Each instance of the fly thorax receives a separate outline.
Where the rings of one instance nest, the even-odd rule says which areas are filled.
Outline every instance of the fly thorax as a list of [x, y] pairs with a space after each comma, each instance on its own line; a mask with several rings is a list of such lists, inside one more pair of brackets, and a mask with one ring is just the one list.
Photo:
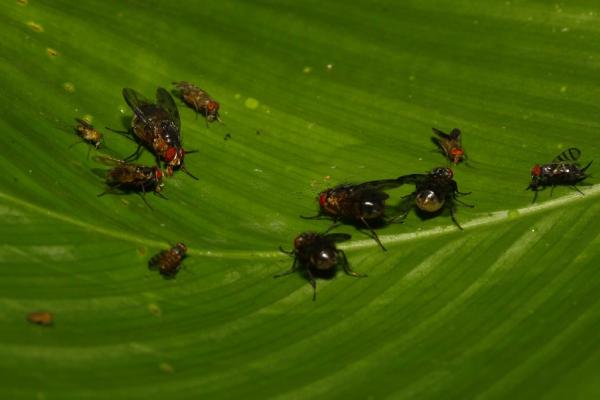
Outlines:
[[164, 138], [158, 135], [154, 135], [152, 146], [156, 153], [157, 153], [162, 156], [166, 152], [169, 147], [168, 143], [164, 140]]
[[433, 190], [429, 189], [425, 189], [418, 192], [415, 199], [415, 202], [418, 208], [426, 212], [435, 212], [441, 209], [445, 203], [445, 199], [441, 197]]

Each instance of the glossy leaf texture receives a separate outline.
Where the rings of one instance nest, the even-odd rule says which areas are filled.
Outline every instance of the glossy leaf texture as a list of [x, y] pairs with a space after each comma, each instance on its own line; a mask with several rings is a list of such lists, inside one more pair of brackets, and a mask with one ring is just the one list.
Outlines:
[[[580, 194], [567, 187], [541, 191], [535, 204], [527, 188], [531, 166], [548, 162], [569, 146], [581, 149], [581, 161], [600, 160], [600, 28], [600, 8], [589, 0], [560, 3], [497, 1], [324, 2], [236, 1], [215, 2], [18, 0], [1, 4], [0, 137], [2, 171], [0, 182], [0, 397], [13, 399], [262, 398], [293, 399], [366, 398], [594, 398], [600, 395], [599, 211], [596, 163]], [[432, 126], [447, 132], [460, 127], [469, 162], [454, 167], [455, 178], [473, 209], [458, 205], [456, 216], [465, 229], [458, 230], [447, 215], [423, 220], [413, 210], [404, 222], [377, 230], [388, 251], [351, 226], [336, 228], [354, 237], [342, 245], [354, 270], [369, 275], [357, 280], [339, 271], [335, 279], [318, 281], [316, 302], [308, 282], [299, 274], [275, 280], [272, 276], [291, 267], [292, 260], [277, 248], [289, 249], [297, 233], [327, 230], [331, 222], [298, 218], [317, 213], [316, 193], [337, 184], [391, 178], [448, 164], [430, 140]], [[186, 165], [199, 182], [180, 172], [165, 180], [165, 199], [147, 194], [150, 210], [138, 196], [98, 195], [106, 189], [98, 170], [106, 169], [74, 134], [74, 118], [88, 117], [106, 136], [104, 153], [123, 158], [135, 151], [135, 143], [104, 128], [127, 129], [133, 115], [120, 94], [128, 86], [152, 99], [157, 87], [171, 88], [171, 81], [192, 81], [220, 102], [222, 123], [209, 124], [178, 100], [184, 148], [199, 151], [186, 156]], [[191, 249], [177, 278], [166, 280], [147, 268], [148, 258], [179, 241]], [[39, 309], [54, 313], [52, 327], [30, 325], [25, 315]], [[390, 191], [391, 207], [412, 189], [403, 187]], [[139, 161], [151, 165], [154, 158], [146, 151]]]

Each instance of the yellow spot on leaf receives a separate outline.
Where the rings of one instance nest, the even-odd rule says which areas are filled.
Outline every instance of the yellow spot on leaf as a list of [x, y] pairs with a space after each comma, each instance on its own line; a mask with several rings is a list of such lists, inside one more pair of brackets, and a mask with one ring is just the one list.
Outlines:
[[36, 32], [40, 33], [44, 31], [44, 29], [41, 25], [37, 23], [32, 21], [28, 21], [26, 24], [30, 29]]
[[246, 99], [245, 103], [244, 103], [247, 108], [252, 109], [256, 109], [258, 108], [260, 104], [259, 101], [253, 98], [250, 97]]
[[57, 50], [51, 48], [47, 48], [46, 51], [48, 55], [48, 56], [53, 57], [57, 57], [59, 54]]
[[171, 374], [174, 372], [174, 368], [171, 364], [163, 362], [164, 363], [159, 364], [159, 366], [160, 370], [166, 373]]
[[162, 312], [161, 308], [156, 304], [155, 303], [152, 303], [148, 304], [148, 310], [152, 315], [157, 316], [161, 316]]
[[69, 82], [65, 82], [64, 84], [63, 82], [63, 88], [66, 92], [71, 93], [75, 92], [75, 87], [73, 83]]

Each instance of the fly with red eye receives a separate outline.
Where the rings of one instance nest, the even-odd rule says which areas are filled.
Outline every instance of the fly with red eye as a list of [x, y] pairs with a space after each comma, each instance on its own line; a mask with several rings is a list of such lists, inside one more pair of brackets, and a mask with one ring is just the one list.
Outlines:
[[146, 205], [152, 209], [145, 197], [146, 192], [152, 192], [162, 198], [166, 198], [161, 192], [164, 185], [162, 181], [163, 174], [159, 167], [152, 167], [135, 164], [105, 156], [104, 155], [93, 158], [97, 161], [114, 168], [107, 171], [101, 171], [105, 177], [108, 188], [103, 192], [98, 195], [99, 197], [108, 194], [122, 194], [135, 193], [139, 194]]
[[360, 230], [365, 229], [369, 231], [370, 235], [381, 248], [382, 250], [386, 250], [375, 231], [374, 227], [381, 227], [393, 222], [397, 218], [388, 218], [385, 214], [386, 209], [385, 202], [390, 196], [384, 191], [402, 185], [397, 179], [387, 179], [385, 180], [371, 181], [359, 184], [343, 184], [326, 190], [320, 193], [317, 198], [319, 205], [319, 213], [312, 217], [300, 217], [306, 219], [320, 219], [324, 218], [331, 219], [334, 223], [329, 230], [341, 223], [348, 223], [354, 225]]
[[174, 278], [180, 269], [182, 260], [186, 257], [187, 247], [184, 243], [178, 243], [170, 249], [161, 251], [150, 259], [148, 265], [149, 269], [157, 269], [161, 275], [167, 279]]
[[212, 98], [207, 92], [192, 84], [184, 81], [171, 83], [176, 87], [172, 92], [190, 107], [194, 109], [198, 113], [204, 115], [206, 119], [207, 128], [209, 122], [217, 121], [222, 122], [219, 115], [220, 104]]
[[[166, 172], [169, 176], [173, 175], [175, 169], [180, 169], [193, 178], [198, 179], [187, 170], [184, 161], [184, 155], [195, 151], [184, 151], [181, 141], [180, 122], [179, 112], [171, 95], [163, 88], [158, 88], [156, 92], [156, 102], [151, 102], [138, 92], [130, 88], [123, 88], [123, 97], [134, 113], [131, 124], [131, 130], [138, 144], [137, 150], [124, 160], [129, 161], [139, 158], [144, 147], [151, 151], [155, 156], [158, 164], [162, 161], [166, 163]], [[119, 133], [129, 134], [129, 132], [115, 131]]]
[[458, 128], [454, 128], [449, 134], [447, 134], [435, 128], [432, 128], [433, 132], [438, 136], [430, 139], [437, 145], [439, 149], [450, 161], [456, 165], [466, 159], [466, 155], [464, 150], [462, 147], [461, 132]]
[[451, 218], [454, 223], [459, 229], [463, 229], [455, 218], [456, 202], [468, 207], [473, 207], [472, 205], [466, 204], [458, 199], [458, 196], [471, 194], [458, 191], [458, 187], [453, 178], [453, 173], [452, 169], [445, 167], [437, 167], [427, 174], [412, 174], [399, 177], [398, 180], [401, 184], [410, 183], [415, 184], [415, 191], [405, 197], [401, 207], [404, 211], [402, 218], [405, 218], [412, 207], [416, 206], [418, 211], [426, 218], [438, 215], [445, 209], [449, 209]]
[[531, 181], [529, 185], [526, 189], [534, 191], [533, 203], [537, 200], [538, 191], [542, 190], [549, 186], [551, 187], [551, 197], [555, 186], [562, 185], [566, 185], [582, 194], [584, 194], [575, 186], [589, 176], [586, 171], [592, 163], [591, 160], [583, 169], [577, 162], [581, 155], [581, 151], [576, 148], [568, 148], [553, 159], [551, 163], [542, 165], [536, 164], [531, 170]]
[[306, 232], [301, 234], [294, 239], [294, 249], [290, 251], [286, 251], [281, 247], [279, 247], [280, 251], [294, 257], [294, 261], [290, 270], [275, 275], [274, 278], [278, 278], [295, 272], [300, 270], [309, 281], [313, 289], [313, 301], [316, 301], [316, 277], [326, 278], [331, 278], [335, 273], [338, 266], [341, 266], [346, 274], [357, 278], [366, 277], [366, 275], [352, 271], [345, 254], [342, 250], [336, 248], [336, 243], [348, 240], [352, 237], [347, 234], [336, 233], [328, 234], [321, 234], [313, 232]]

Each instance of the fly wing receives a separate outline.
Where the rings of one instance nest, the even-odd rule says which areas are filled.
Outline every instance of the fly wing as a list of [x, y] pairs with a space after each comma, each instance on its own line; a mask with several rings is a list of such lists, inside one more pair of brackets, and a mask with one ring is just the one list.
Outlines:
[[[451, 135], [449, 135], [441, 131], [436, 128], [432, 128], [432, 131], [441, 138], [448, 140], [450, 140], [451, 139]], [[459, 133], [460, 135], [460, 130]]]
[[[133, 89], [129, 88], [125, 88], [121, 91], [125, 100], [132, 110], [133, 110], [137, 117], [145, 123], [149, 122], [142, 108], [143, 106], [152, 105], [154, 104], [138, 92]], [[149, 107], [144, 107], [147, 109]]]
[[76, 122], [78, 122], [78, 123], [86, 128], [91, 129], [93, 129], [93, 126], [91, 124], [84, 120], [83, 119], [75, 118]]
[[410, 183], [411, 184], [419, 184], [425, 181], [430, 176], [427, 174], [411, 174], [407, 175], [401, 176], [396, 179], [399, 183], [401, 185]]
[[552, 162], [554, 163], [563, 162], [574, 162], [578, 160], [581, 154], [580, 150], [576, 148], [568, 148], [568, 149], [564, 151], [554, 158]]
[[324, 239], [325, 237], [329, 242], [333, 243], [346, 241], [351, 239], [351, 235], [350, 234], [340, 233], [330, 233], [332, 234], [328, 234], [324, 235]]
[[387, 179], [383, 180], [379, 180], [371, 181], [359, 184], [354, 187], [358, 191], [367, 189], [368, 190], [372, 190], [379, 191], [392, 189], [401, 186], [402, 182], [397, 179]]
[[117, 159], [114, 158], [106, 155], [97, 155], [99, 156], [94, 156], [93, 159], [98, 162], [108, 166], [121, 166], [126, 164], [125, 161]]
[[461, 141], [461, 131], [457, 128], [455, 128], [450, 132], [449, 137], [454, 140], [456, 140], [460, 145]]
[[156, 97], [158, 105], [162, 108], [168, 113], [169, 117], [175, 124], [178, 130], [180, 130], [180, 118], [178, 110], [176, 105], [172, 97], [165, 88], [159, 87], [156, 92]]

